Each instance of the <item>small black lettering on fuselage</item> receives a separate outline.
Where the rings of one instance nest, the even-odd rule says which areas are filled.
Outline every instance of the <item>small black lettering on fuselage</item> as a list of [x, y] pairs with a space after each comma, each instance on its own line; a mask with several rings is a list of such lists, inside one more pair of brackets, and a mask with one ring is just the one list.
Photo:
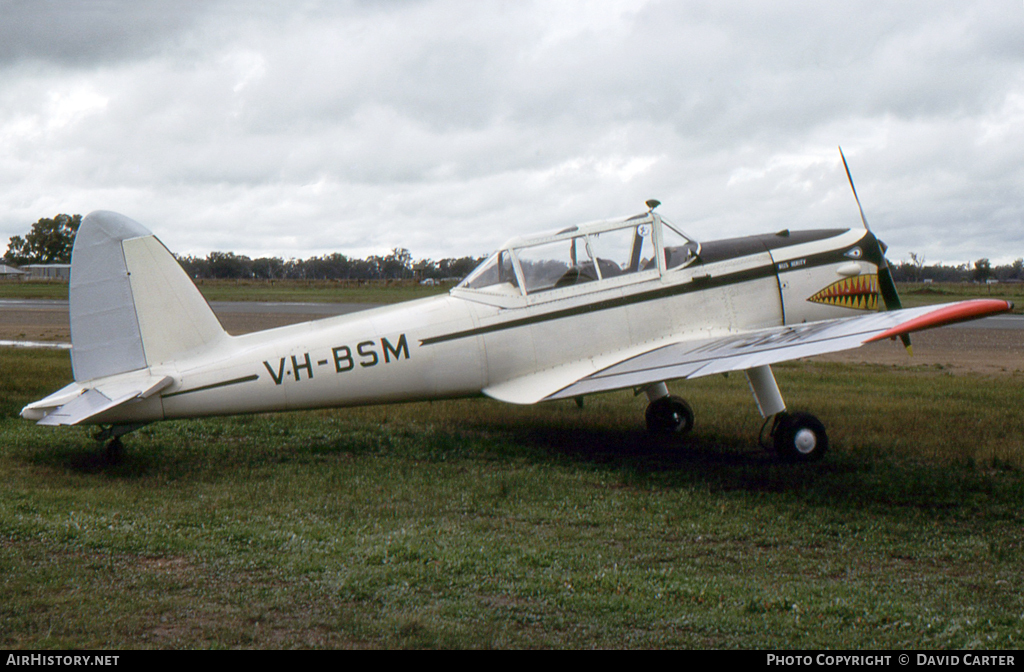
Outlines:
[[777, 270], [780, 271], [796, 268], [806, 265], [807, 261], [806, 259], [798, 259], [787, 262], [782, 262], [777, 265]]
[[[394, 344], [384, 336], [378, 340], [370, 340], [359, 342], [354, 349], [348, 345], [342, 345], [331, 348], [331, 357], [324, 359], [318, 357], [315, 361], [315, 367], [327, 366], [333, 363], [335, 373], [343, 373], [353, 370], [357, 364], [362, 368], [370, 368], [382, 363], [386, 364], [403, 359], [411, 359], [406, 335], [402, 333]], [[262, 362], [276, 385], [282, 385], [289, 374], [297, 382], [314, 378], [314, 360], [309, 352], [299, 355], [291, 355], [287, 357], [281, 357], [275, 366], [268, 361]]]

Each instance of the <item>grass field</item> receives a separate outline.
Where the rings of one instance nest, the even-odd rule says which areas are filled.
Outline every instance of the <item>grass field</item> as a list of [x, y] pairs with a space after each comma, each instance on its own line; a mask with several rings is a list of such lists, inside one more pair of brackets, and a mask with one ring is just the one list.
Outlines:
[[134, 647], [366, 647], [1019, 648], [1024, 640], [1024, 421], [1022, 376], [954, 376], [941, 369], [794, 363], [776, 369], [791, 406], [814, 410], [829, 427], [834, 449], [821, 463], [800, 466], [777, 463], [755, 444], [760, 423], [742, 375], [701, 380], [674, 387], [698, 412], [695, 432], [683, 445], [651, 443], [642, 431], [643, 402], [624, 392], [588, 398], [582, 410], [570, 402], [520, 408], [479, 399], [357, 409], [160, 423], [126, 436], [127, 458], [115, 467], [102, 462], [86, 428], [43, 429], [15, 417], [23, 404], [56, 389], [70, 377], [66, 353], [0, 350], [0, 647], [63, 648]]
[[[249, 280], [200, 280], [195, 282], [207, 301], [323, 302], [348, 303], [395, 303], [445, 293], [452, 285], [423, 286], [413, 281], [313, 281], [291, 280], [272, 281]], [[68, 296], [68, 284], [55, 282], [27, 282], [0, 282], [0, 298], [49, 299], [66, 300]]]
[[969, 299], [985, 298], [1009, 300], [1015, 304], [1013, 312], [1019, 314], [1024, 312], [1024, 283], [987, 284], [965, 283], [900, 283], [898, 288], [902, 302], [905, 307], [911, 307]]

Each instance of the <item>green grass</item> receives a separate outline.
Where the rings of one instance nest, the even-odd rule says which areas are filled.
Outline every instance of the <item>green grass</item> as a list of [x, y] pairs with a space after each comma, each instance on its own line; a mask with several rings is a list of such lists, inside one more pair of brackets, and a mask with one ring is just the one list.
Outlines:
[[899, 283], [898, 289], [903, 307], [913, 307], [971, 299], [1002, 299], [1012, 301], [1014, 305], [1013, 312], [1019, 314], [1024, 313], [1024, 283], [1000, 283], [992, 285], [971, 283]]
[[68, 300], [68, 284], [63, 282], [41, 281], [0, 281], [0, 298], [8, 299], [12, 298], [21, 299], [41, 299]]
[[834, 449], [821, 464], [778, 464], [755, 444], [759, 420], [742, 376], [718, 377], [674, 386], [698, 412], [695, 433], [681, 445], [650, 442], [642, 430], [643, 402], [626, 392], [591, 397], [580, 410], [571, 402], [512, 408], [484, 399], [161, 423], [126, 436], [127, 459], [113, 467], [100, 460], [86, 428], [40, 428], [15, 417], [23, 404], [59, 387], [69, 376], [66, 353], [0, 351], [0, 646], [29, 648], [172, 647], [368, 647], [1019, 648], [1024, 637], [1022, 377], [953, 376], [940, 369], [796, 363], [777, 368], [778, 379], [792, 406], [816, 411], [829, 427]]
[[[311, 281], [289, 280], [274, 281], [234, 280], [200, 280], [195, 282], [207, 301], [242, 301], [368, 303], [396, 303], [445, 293], [451, 288], [451, 284], [432, 286], [422, 286], [412, 281]], [[0, 298], [47, 299], [67, 300], [68, 296], [68, 286], [65, 282], [0, 282]]]

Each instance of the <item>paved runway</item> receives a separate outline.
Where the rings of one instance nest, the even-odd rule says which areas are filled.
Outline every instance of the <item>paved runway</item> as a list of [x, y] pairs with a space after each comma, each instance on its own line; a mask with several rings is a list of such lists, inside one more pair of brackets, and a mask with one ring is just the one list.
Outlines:
[[999, 329], [1013, 329], [1015, 330], [1024, 329], [1024, 315], [997, 315], [970, 322], [956, 324], [951, 326], [957, 328], [963, 328], [967, 327], [976, 328]]
[[[248, 302], [211, 302], [211, 307], [227, 332], [234, 335], [296, 323], [346, 314], [375, 307], [380, 304], [358, 303]], [[0, 299], [0, 345], [12, 345], [14, 341], [34, 342], [67, 343], [70, 339], [70, 328], [68, 316], [68, 302], [64, 300], [22, 299]]]

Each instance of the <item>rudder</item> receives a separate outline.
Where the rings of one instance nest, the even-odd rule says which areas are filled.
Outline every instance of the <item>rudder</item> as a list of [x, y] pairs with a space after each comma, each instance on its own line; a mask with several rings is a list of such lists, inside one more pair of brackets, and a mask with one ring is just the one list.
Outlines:
[[228, 338], [226, 334], [204, 298], [172, 255], [152, 233], [134, 220], [113, 212], [97, 211], [83, 219], [74, 243], [69, 294], [72, 347], [71, 355], [75, 381], [81, 381], [146, 368]]

